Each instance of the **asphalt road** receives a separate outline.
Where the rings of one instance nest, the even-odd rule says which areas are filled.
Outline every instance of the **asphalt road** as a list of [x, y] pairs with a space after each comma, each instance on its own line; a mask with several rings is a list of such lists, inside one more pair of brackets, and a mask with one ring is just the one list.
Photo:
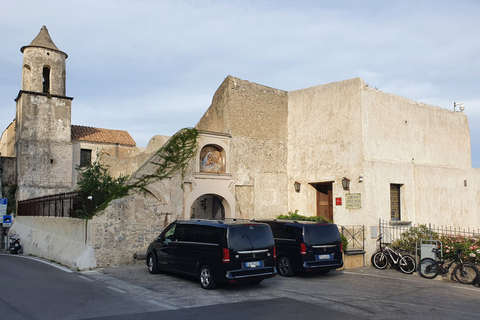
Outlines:
[[480, 287], [462, 285], [448, 280], [428, 280], [415, 275], [406, 275], [394, 270], [376, 270], [372, 266], [343, 271], [335, 271], [325, 275], [304, 275], [288, 278], [278, 277], [265, 280], [260, 285], [221, 285], [215, 290], [202, 290], [196, 280], [169, 274], [150, 275], [143, 263], [135, 265], [81, 272], [68, 272], [40, 262], [19, 256], [0, 254], [0, 320], [19, 319], [140, 319], [227, 319], [231, 320], [242, 319], [337, 319], [480, 319]]

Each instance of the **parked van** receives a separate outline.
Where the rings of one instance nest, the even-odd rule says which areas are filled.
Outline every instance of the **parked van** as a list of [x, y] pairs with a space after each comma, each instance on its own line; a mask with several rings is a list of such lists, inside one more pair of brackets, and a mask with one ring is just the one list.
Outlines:
[[168, 271], [190, 275], [197, 276], [203, 289], [211, 289], [215, 287], [217, 282], [239, 283], [240, 282], [259, 283], [264, 279], [276, 276], [275, 259], [275, 248], [273, 235], [269, 225], [253, 221], [221, 220], [177, 220], [172, 223], [161, 233], [159, 237], [150, 244], [147, 251], [147, 264], [149, 272], [153, 274], [162, 271]]
[[274, 220], [261, 220], [260, 222], [267, 223], [271, 228], [275, 239], [277, 258], [277, 269], [280, 275], [285, 276], [293, 276], [295, 271], [316, 271], [320, 273], [326, 273], [331, 270], [343, 267], [342, 248], [341, 237], [337, 225], [328, 223], [321, 223], [306, 221]]

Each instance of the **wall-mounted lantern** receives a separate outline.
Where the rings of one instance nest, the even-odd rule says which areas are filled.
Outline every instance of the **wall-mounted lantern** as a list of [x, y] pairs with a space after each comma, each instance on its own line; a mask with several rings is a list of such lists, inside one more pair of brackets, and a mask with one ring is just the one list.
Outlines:
[[294, 188], [297, 193], [301, 192], [300, 191], [301, 185], [302, 184], [296, 181], [294, 183]]
[[350, 186], [350, 179], [349, 179], [345, 177], [342, 180], [342, 185], [344, 190], [349, 190]]

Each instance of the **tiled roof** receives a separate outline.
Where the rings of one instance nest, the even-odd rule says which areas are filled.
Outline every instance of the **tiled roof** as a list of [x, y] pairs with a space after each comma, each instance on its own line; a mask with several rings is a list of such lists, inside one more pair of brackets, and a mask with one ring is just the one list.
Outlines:
[[136, 146], [136, 143], [127, 131], [106, 129], [83, 126], [71, 125], [71, 139], [74, 140], [95, 142], [106, 143], [118, 144], [126, 146]]

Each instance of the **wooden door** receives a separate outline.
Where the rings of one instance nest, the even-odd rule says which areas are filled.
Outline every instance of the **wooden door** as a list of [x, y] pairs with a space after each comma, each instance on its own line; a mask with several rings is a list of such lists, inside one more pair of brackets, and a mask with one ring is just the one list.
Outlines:
[[317, 216], [322, 216], [326, 218], [331, 221], [333, 221], [333, 204], [332, 187], [332, 183], [316, 184], [314, 186], [317, 191], [316, 202], [317, 200]]

